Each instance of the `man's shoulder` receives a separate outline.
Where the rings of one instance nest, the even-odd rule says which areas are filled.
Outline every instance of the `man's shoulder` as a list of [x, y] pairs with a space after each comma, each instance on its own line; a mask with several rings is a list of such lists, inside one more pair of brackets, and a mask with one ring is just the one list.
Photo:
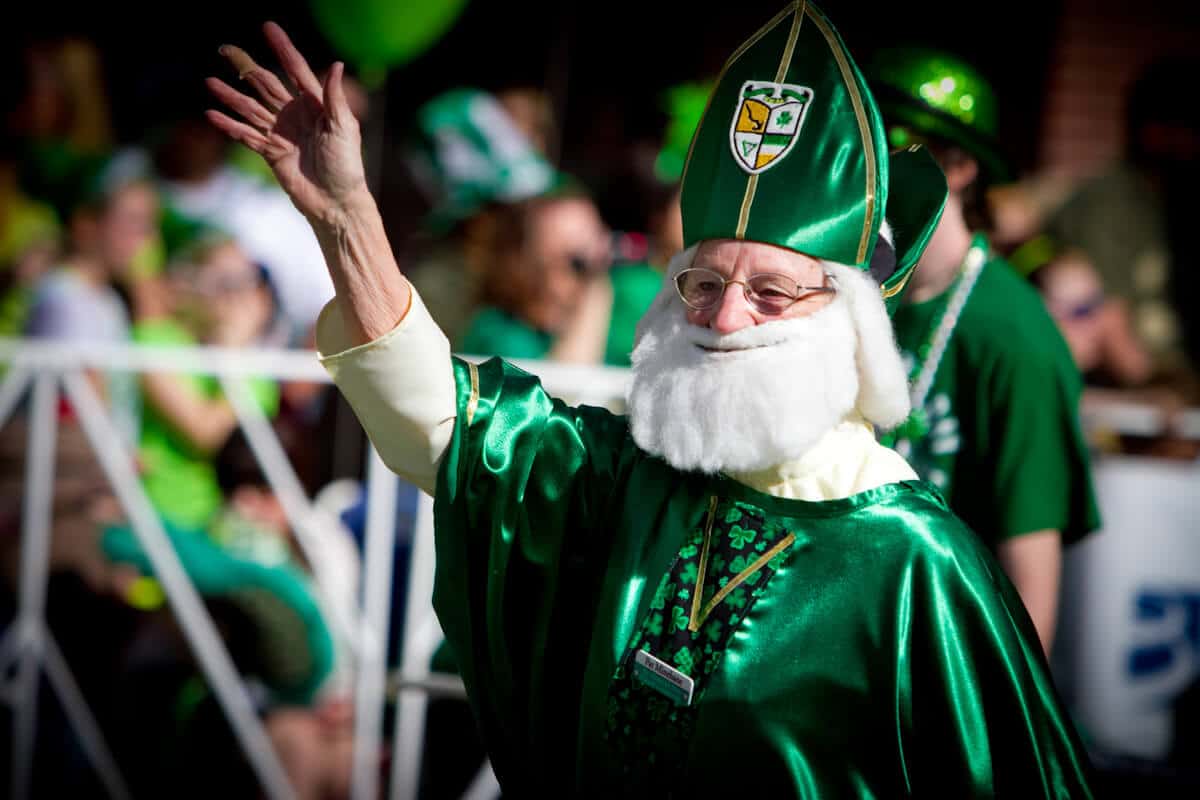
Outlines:
[[885, 501], [862, 512], [880, 521], [882, 531], [894, 548], [894, 555], [909, 562], [931, 564], [938, 570], [971, 571], [981, 568], [988, 569], [990, 555], [979, 536], [958, 516], [950, 509], [940, 492], [931, 484], [921, 479], [893, 484], [899, 489], [890, 494]]

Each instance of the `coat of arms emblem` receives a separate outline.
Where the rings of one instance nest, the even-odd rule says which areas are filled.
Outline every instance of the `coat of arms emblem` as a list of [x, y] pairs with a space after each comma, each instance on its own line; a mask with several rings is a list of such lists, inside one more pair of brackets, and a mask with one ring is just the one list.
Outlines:
[[780, 162], [794, 145], [813, 95], [811, 88], [795, 85], [761, 81], [747, 81], [743, 86], [730, 129], [730, 143], [736, 161], [743, 170], [751, 174], [759, 174]]

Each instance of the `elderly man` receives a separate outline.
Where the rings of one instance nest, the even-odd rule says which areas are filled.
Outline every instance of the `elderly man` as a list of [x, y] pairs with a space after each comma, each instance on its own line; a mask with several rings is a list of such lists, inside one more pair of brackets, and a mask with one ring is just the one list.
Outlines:
[[[1032, 625], [1009, 582], [976, 538], [899, 456], [875, 443], [871, 425], [893, 425], [908, 414], [905, 378], [881, 296], [896, 298], [936, 222], [946, 195], [941, 173], [921, 151], [888, 156], [878, 110], [840, 39], [814, 5], [797, 1], [765, 25], [727, 63], [693, 143], [681, 199], [687, 248], [668, 266], [668, 281], [638, 330], [628, 420], [595, 408], [571, 408], [547, 396], [536, 379], [496, 359], [479, 366], [457, 360], [394, 263], [362, 174], [357, 127], [341, 96], [339, 64], [320, 83], [277, 27], [266, 33], [297, 89], [297, 97], [233, 47], [225, 51], [261, 99], [255, 101], [214, 80], [211, 87], [245, 122], [211, 111], [213, 123], [266, 157], [324, 245], [338, 293], [319, 326], [323, 359], [389, 465], [436, 497], [438, 571], [434, 599], [503, 791], [511, 796], [871, 796], [930, 795], [1087, 796], [1089, 766], [1050, 680]], [[888, 175], [906, 183], [905, 205], [886, 208]]]

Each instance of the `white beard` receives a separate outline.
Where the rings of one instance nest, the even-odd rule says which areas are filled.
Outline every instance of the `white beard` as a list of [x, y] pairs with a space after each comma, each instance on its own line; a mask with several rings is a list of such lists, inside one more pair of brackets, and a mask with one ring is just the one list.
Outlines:
[[857, 334], [849, 303], [840, 293], [825, 307], [807, 316], [755, 325], [724, 336], [686, 322], [684, 309], [667, 286], [642, 320], [632, 355], [633, 375], [627, 405], [633, 439], [643, 449], [681, 470], [750, 472], [797, 459], [854, 409], [860, 388], [856, 363]]

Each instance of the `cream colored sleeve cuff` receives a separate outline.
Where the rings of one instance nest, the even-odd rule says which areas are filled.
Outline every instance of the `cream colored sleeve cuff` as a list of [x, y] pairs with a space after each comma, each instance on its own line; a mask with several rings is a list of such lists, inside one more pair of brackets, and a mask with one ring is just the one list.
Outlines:
[[414, 289], [410, 308], [394, 329], [375, 340], [355, 347], [348, 340], [337, 299], [330, 301], [321, 312], [315, 332], [320, 359], [353, 410], [387, 467], [432, 495], [436, 484], [438, 465], [452, 435], [456, 409], [456, 392], [448, 341], [430, 315]]

